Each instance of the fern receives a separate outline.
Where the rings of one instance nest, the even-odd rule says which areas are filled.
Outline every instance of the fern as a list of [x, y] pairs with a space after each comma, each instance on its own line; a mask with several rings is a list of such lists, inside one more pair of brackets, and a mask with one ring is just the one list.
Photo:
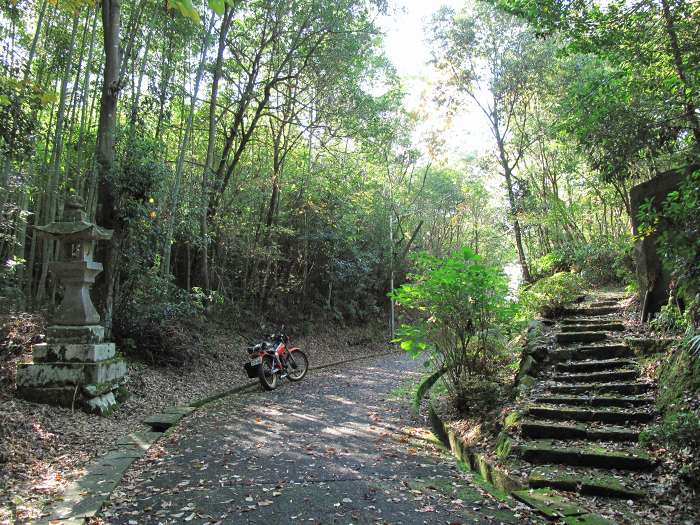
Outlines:
[[700, 358], [700, 334], [697, 334], [689, 339], [688, 344], [690, 353]]

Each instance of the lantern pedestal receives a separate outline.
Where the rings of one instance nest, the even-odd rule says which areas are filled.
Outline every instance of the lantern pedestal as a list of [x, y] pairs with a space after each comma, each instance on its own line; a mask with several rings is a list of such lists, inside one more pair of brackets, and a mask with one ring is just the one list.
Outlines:
[[124, 360], [116, 354], [115, 343], [104, 342], [104, 328], [99, 325], [87, 326], [52, 326], [48, 328], [47, 343], [34, 345], [32, 349], [33, 363], [18, 364], [16, 381], [18, 392], [23, 398], [33, 401], [67, 407], [79, 408], [105, 416], [110, 414], [118, 404], [117, 393], [127, 372], [127, 366]]
[[43, 235], [59, 242], [61, 255], [58, 261], [51, 263], [51, 270], [64, 286], [64, 296], [53, 320], [54, 324], [47, 329], [47, 342], [32, 346], [33, 362], [18, 365], [16, 380], [19, 395], [31, 401], [69, 407], [76, 407], [105, 416], [110, 414], [118, 404], [118, 392], [127, 372], [126, 362], [117, 354], [114, 343], [104, 342], [104, 329], [99, 323], [100, 317], [91, 300], [89, 291], [97, 276], [102, 270], [102, 265], [92, 260], [95, 241], [110, 238], [112, 233], [86, 221], [81, 202], [75, 200], [66, 204], [66, 211], [63, 222], [56, 222], [36, 229]]

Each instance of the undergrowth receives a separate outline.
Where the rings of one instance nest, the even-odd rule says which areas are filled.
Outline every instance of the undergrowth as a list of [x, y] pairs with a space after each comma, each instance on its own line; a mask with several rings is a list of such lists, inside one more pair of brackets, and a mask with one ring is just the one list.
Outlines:
[[663, 416], [660, 423], [651, 427], [640, 435], [640, 441], [647, 446], [656, 446], [669, 449], [680, 455], [682, 460], [681, 475], [695, 486], [700, 486], [700, 359], [691, 352], [688, 338], [679, 345], [673, 347], [660, 357], [660, 365], [657, 370], [658, 389], [657, 400], [657, 408]]

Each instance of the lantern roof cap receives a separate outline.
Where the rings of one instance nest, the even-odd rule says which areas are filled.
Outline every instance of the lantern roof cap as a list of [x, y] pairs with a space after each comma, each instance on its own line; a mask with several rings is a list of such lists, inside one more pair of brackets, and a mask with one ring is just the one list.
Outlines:
[[84, 208], [84, 203], [82, 198], [78, 196], [73, 196], [68, 198], [65, 204], [64, 216], [62, 221], [55, 221], [44, 226], [34, 226], [41, 236], [63, 241], [86, 240], [108, 240], [112, 238], [113, 230], [108, 230], [88, 221]]

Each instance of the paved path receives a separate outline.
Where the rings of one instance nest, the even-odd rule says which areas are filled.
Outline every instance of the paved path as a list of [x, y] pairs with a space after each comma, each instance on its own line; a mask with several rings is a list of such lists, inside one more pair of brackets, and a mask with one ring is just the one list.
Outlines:
[[421, 365], [403, 356], [390, 356], [312, 373], [299, 384], [285, 382], [274, 392], [257, 392], [223, 399], [191, 415], [163, 446], [154, 448], [127, 476], [101, 515], [106, 523], [247, 523], [264, 524], [337, 523], [348, 524], [371, 523], [406, 524], [529, 523], [533, 520], [523, 508], [512, 511], [470, 483], [470, 476], [457, 470], [452, 459], [432, 444], [410, 418], [407, 402], [395, 399], [397, 385], [418, 381]]

